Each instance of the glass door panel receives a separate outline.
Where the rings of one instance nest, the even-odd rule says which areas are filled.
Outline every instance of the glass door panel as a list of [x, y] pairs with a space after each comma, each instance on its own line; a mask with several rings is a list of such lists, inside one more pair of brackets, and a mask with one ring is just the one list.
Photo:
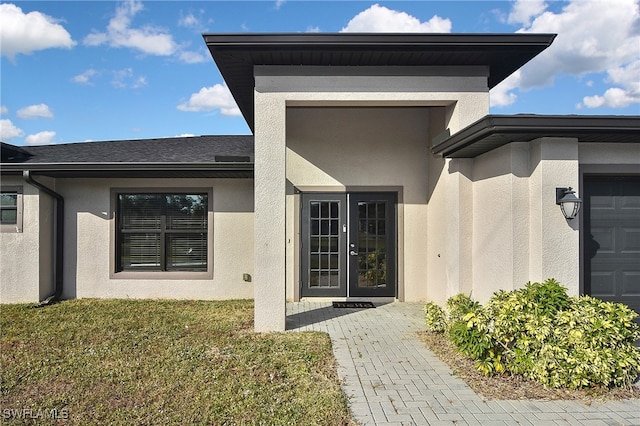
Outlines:
[[323, 296], [344, 296], [346, 292], [346, 263], [344, 252], [344, 232], [346, 212], [345, 194], [302, 194], [302, 224], [301, 261], [302, 269], [301, 278], [302, 282], [301, 297]]
[[396, 195], [391, 193], [379, 193], [361, 194], [355, 193], [349, 195], [350, 199], [351, 224], [350, 241], [350, 269], [349, 296], [383, 296], [395, 296], [395, 231], [392, 236], [386, 230], [395, 228], [395, 213]]

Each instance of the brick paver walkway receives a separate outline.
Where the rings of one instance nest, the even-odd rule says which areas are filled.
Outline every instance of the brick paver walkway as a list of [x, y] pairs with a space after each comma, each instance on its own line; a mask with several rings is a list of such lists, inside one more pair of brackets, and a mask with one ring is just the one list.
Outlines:
[[640, 425], [640, 401], [635, 400], [587, 405], [573, 401], [494, 400], [484, 401], [418, 340], [416, 332], [423, 329], [422, 305], [414, 303], [389, 303], [373, 309], [334, 309], [330, 303], [316, 302], [287, 303], [287, 329], [301, 331], [312, 330], [330, 333], [338, 366], [338, 373], [343, 382], [343, 388], [349, 399], [354, 417], [364, 425], [620, 425]]

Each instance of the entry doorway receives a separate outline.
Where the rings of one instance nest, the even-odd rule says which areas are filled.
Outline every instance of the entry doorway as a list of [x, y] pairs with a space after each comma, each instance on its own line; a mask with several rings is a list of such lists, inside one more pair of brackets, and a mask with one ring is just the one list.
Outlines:
[[396, 218], [397, 194], [392, 192], [350, 192], [346, 193], [303, 193], [301, 197], [301, 240], [300, 244], [301, 256], [301, 297], [334, 297], [338, 298], [351, 297], [395, 297], [397, 285], [397, 258], [396, 249], [397, 233]]

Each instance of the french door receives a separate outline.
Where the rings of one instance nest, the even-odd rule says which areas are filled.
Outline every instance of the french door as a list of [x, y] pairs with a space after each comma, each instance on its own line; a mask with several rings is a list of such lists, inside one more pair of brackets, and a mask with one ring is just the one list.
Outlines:
[[303, 193], [301, 199], [302, 206], [301, 221], [301, 297], [392, 297], [396, 295], [396, 211], [397, 197], [396, 193], [380, 192], [353, 192], [351, 193]]

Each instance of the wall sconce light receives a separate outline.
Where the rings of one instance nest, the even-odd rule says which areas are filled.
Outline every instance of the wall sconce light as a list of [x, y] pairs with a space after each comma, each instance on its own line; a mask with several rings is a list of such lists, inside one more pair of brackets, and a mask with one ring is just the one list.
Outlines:
[[582, 200], [575, 195], [575, 191], [573, 191], [571, 187], [566, 188], [556, 188], [556, 204], [559, 205], [563, 214], [566, 219], [574, 219], [577, 215], [581, 208]]

